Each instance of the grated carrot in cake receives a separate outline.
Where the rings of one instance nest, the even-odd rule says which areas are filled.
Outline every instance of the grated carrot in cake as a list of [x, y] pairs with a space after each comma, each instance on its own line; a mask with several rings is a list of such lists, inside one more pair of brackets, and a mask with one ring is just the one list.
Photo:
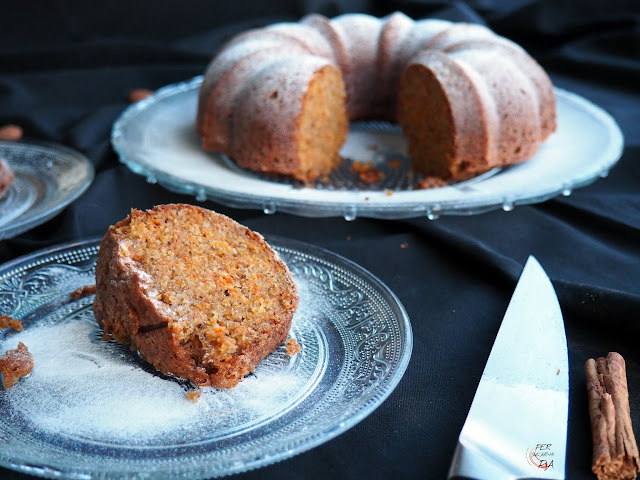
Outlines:
[[287, 267], [260, 234], [256, 233], [225, 216], [200, 207], [180, 204], [159, 206], [147, 211], [132, 210], [129, 217], [109, 228], [101, 243], [96, 270], [96, 297], [94, 303], [95, 317], [104, 330], [119, 342], [128, 343], [159, 370], [165, 373], [190, 380], [198, 385], [230, 388], [236, 385], [264, 358], [286, 339], [298, 301], [296, 286]]

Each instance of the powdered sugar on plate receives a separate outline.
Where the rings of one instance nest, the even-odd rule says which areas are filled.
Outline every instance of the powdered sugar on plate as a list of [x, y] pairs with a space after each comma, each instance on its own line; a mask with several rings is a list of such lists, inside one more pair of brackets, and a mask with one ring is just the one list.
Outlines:
[[[157, 443], [183, 444], [201, 441], [214, 436], [218, 438], [251, 428], [278, 417], [303, 399], [320, 374], [313, 364], [314, 360], [301, 354], [289, 358], [284, 346], [280, 347], [237, 387], [231, 390], [204, 388], [197, 404], [188, 400], [187, 392], [194, 387], [190, 383], [161, 375], [125, 345], [100, 339], [101, 331], [94, 322], [90, 304], [66, 319], [56, 323], [43, 319], [22, 332], [6, 335], [0, 346], [1, 352], [15, 347], [19, 341], [23, 342], [34, 356], [36, 364], [31, 374], [5, 393], [9, 411], [30, 429], [45, 433], [104, 444], [151, 445]], [[310, 356], [317, 349], [310, 345]], [[295, 325], [291, 333], [295, 337]]]
[[197, 404], [187, 398], [194, 387], [187, 382], [163, 376], [127, 346], [102, 339], [92, 311], [92, 295], [73, 299], [69, 293], [93, 281], [99, 239], [58, 246], [0, 266], [0, 311], [22, 321], [25, 331], [0, 330], [0, 354], [23, 341], [34, 355], [34, 371], [11, 389], [0, 393], [0, 465], [27, 473], [58, 478], [101, 478], [108, 480], [127, 478], [205, 479], [242, 472], [288, 458], [335, 437], [366, 417], [388, 396], [402, 376], [410, 358], [412, 339], [408, 316], [392, 292], [370, 273], [333, 253], [287, 239], [271, 238], [271, 242], [292, 272], [302, 298], [289, 335], [301, 346], [301, 353], [288, 357], [284, 344], [261, 362], [253, 373], [231, 391], [203, 388]]

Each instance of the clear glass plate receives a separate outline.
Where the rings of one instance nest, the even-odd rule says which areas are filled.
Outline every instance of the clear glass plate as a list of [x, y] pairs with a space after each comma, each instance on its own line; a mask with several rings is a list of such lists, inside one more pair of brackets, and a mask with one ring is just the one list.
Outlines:
[[93, 295], [75, 300], [69, 294], [78, 287], [93, 283], [99, 240], [65, 245], [18, 259], [0, 267], [0, 312], [23, 321], [24, 332], [0, 331], [0, 352], [23, 342], [34, 355], [35, 367], [31, 374], [11, 389], [0, 393], [0, 465], [30, 474], [58, 478], [207, 478], [245, 471], [287, 458], [334, 438], [364, 418], [383, 402], [399, 382], [409, 362], [413, 344], [409, 318], [396, 296], [379, 280], [353, 262], [316, 247], [280, 238], [267, 238], [294, 274], [301, 300], [290, 334], [301, 347], [301, 353], [290, 357], [281, 346], [235, 388], [229, 391], [203, 387], [200, 401], [195, 404], [186, 398], [190, 383], [160, 375], [126, 346], [102, 340], [92, 312]]
[[[164, 87], [154, 95], [128, 108], [115, 123], [112, 132], [112, 143], [122, 162], [152, 183], [158, 182], [170, 190], [193, 195], [199, 200], [210, 199], [234, 207], [263, 209], [266, 213], [281, 211], [306, 216], [342, 216], [350, 220], [360, 216], [380, 218], [403, 218], [423, 216], [433, 219], [443, 214], [475, 214], [498, 208], [512, 210], [516, 205], [543, 201], [559, 194], [568, 195], [576, 188], [584, 186], [607, 174], [620, 157], [624, 145], [621, 131], [610, 115], [584, 98], [557, 88], [558, 129], [541, 147], [535, 156], [523, 164], [493, 171], [472, 180], [438, 188], [414, 190], [415, 178], [406, 155], [406, 142], [398, 126], [382, 122], [357, 122], [352, 125], [347, 141], [340, 153], [347, 161], [328, 181], [309, 188], [295, 182], [272, 178], [241, 169], [223, 155], [202, 151], [194, 128], [197, 96], [202, 76], [189, 81]], [[382, 183], [374, 186], [363, 183], [350, 167], [352, 161], [371, 162], [385, 173]]]
[[81, 153], [58, 144], [32, 141], [0, 141], [0, 156], [7, 162], [14, 173], [15, 179], [0, 199], [0, 240], [18, 235], [52, 218], [70, 203], [80, 196], [90, 185], [94, 177], [93, 165]]

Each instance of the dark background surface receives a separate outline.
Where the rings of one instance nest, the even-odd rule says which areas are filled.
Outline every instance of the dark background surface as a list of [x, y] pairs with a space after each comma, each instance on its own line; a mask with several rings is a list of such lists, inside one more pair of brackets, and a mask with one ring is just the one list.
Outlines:
[[[310, 11], [330, 15], [355, 11], [383, 15], [399, 9], [415, 18], [431, 16], [481, 22], [524, 46], [549, 72], [556, 86], [579, 94], [606, 109], [618, 122], [626, 139], [623, 155], [608, 177], [572, 194], [539, 204], [472, 216], [392, 220], [326, 218], [314, 219], [279, 213], [268, 216], [257, 210], [232, 209], [210, 201], [199, 204], [228, 215], [265, 235], [280, 235], [327, 248], [363, 266], [387, 284], [397, 295], [410, 316], [414, 333], [414, 351], [408, 370], [396, 390], [374, 413], [342, 435], [299, 456], [234, 478], [444, 478], [491, 346], [518, 277], [529, 254], [536, 256], [554, 282], [565, 318], [570, 358], [570, 397], [567, 479], [590, 479], [591, 443], [583, 370], [586, 359], [618, 350], [627, 361], [632, 419], [640, 430], [640, 358], [637, 347], [640, 330], [640, 5], [637, 1], [495, 0], [452, 2], [419, 0], [390, 2], [302, 0], [265, 2], [137, 1], [89, 2], [54, 0], [47, 2], [5, 2], [0, 11], [0, 124], [19, 123], [29, 137], [61, 143], [84, 153], [96, 168], [96, 179], [86, 193], [55, 218], [12, 239], [0, 241], [0, 263], [58, 244], [102, 235], [108, 226], [125, 217], [132, 207], [142, 209], [169, 202], [198, 203], [191, 197], [171, 193], [157, 185], [152, 185], [120, 164], [108, 141], [112, 124], [127, 106], [127, 92], [138, 87], [154, 89], [201, 74], [217, 46], [234, 32], [280, 20], [296, 20]], [[26, 475], [0, 469], [0, 478], [25, 479]]]

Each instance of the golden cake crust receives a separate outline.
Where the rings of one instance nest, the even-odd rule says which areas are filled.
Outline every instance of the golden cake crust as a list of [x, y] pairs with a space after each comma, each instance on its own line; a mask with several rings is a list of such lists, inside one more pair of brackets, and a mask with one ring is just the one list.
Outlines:
[[[199, 97], [196, 131], [201, 135], [203, 149], [223, 152], [243, 168], [284, 175], [307, 182], [326, 177], [340, 162], [339, 153], [348, 129], [334, 126], [358, 119], [386, 120], [400, 123], [407, 137], [413, 169], [429, 176], [438, 176], [447, 182], [464, 180], [495, 167], [519, 163], [533, 156], [540, 145], [556, 128], [556, 107], [553, 86], [546, 72], [522, 47], [480, 25], [435, 19], [414, 20], [398, 11], [384, 18], [352, 13], [330, 19], [318, 14], [307, 15], [299, 23], [285, 22], [243, 33], [229, 41], [212, 60], [205, 74]], [[419, 92], [420, 105], [415, 105], [415, 88], [418, 83], [428, 86], [448, 102], [448, 109], [438, 108], [444, 117], [429, 121], [434, 103], [425, 91]], [[324, 90], [337, 92], [326, 96], [318, 88], [309, 96], [310, 87], [321, 82]], [[316, 135], [304, 135], [301, 125], [311, 125]], [[440, 134], [444, 123], [448, 124], [446, 135], [433, 135], [432, 127]], [[309, 98], [326, 100], [309, 106]], [[330, 68], [338, 71], [339, 75], [325, 75]], [[430, 147], [442, 137], [448, 142]], [[455, 90], [462, 84], [466, 86], [463, 92]]]
[[18, 383], [20, 379], [25, 377], [30, 374], [35, 364], [33, 356], [29, 351], [26, 345], [19, 341], [17, 348], [5, 352], [0, 358], [0, 372], [3, 377], [3, 385], [6, 390], [11, 388]]

